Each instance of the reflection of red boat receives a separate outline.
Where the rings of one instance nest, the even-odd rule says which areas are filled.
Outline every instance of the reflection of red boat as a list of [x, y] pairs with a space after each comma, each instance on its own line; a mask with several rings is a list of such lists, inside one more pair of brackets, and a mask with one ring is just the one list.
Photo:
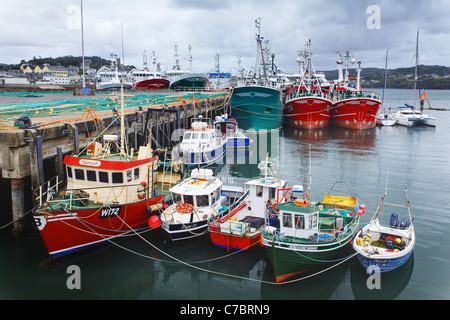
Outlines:
[[170, 81], [161, 77], [154, 77], [156, 78], [152, 78], [143, 80], [136, 82], [135, 87], [136, 89], [151, 90], [159, 90], [168, 89], [170, 84]]

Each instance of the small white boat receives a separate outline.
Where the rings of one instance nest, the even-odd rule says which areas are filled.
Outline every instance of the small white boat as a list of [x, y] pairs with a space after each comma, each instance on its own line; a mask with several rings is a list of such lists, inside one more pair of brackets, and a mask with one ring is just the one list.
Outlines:
[[208, 169], [193, 169], [190, 176], [169, 190], [172, 194], [173, 204], [164, 210], [161, 214], [160, 218], [162, 223], [161, 228], [171, 241], [183, 240], [200, 236], [208, 233], [208, 224], [215, 219], [223, 216], [244, 209], [241, 205], [246, 201], [248, 194], [242, 187], [224, 186], [221, 180], [213, 176], [212, 170]]
[[392, 115], [382, 112], [382, 113], [378, 115], [376, 121], [378, 126], [394, 126], [396, 123], [396, 121]]
[[407, 105], [403, 106], [405, 107], [400, 107], [396, 114], [395, 113], [394, 118], [397, 124], [408, 127], [412, 127], [420, 125], [424, 125], [429, 126], [436, 127], [437, 123], [437, 118], [425, 114], [419, 110], [415, 110], [413, 106]]
[[187, 130], [186, 131], [183, 136], [182, 142], [173, 149], [173, 159], [179, 158], [187, 165], [207, 165], [215, 163], [222, 159], [225, 155], [226, 149], [227, 138], [223, 136], [221, 132], [217, 130], [208, 122], [208, 119], [200, 117], [194, 119], [191, 125], [191, 129]]
[[[384, 203], [384, 200], [387, 193], [385, 192], [375, 213], [370, 222], [357, 233], [353, 246], [354, 249], [357, 253], [357, 258], [360, 263], [366, 270], [371, 266], [377, 266], [381, 272], [387, 272], [398, 268], [405, 264], [409, 259], [413, 251], [415, 243], [415, 232], [412, 220], [409, 201], [406, 198], [406, 205], [402, 206], [395, 204]], [[390, 218], [390, 222], [389, 226], [380, 225], [379, 217], [381, 210], [384, 206], [399, 207], [403, 207], [407, 209], [408, 213], [408, 218], [404, 218], [400, 222], [397, 213], [393, 213]]]

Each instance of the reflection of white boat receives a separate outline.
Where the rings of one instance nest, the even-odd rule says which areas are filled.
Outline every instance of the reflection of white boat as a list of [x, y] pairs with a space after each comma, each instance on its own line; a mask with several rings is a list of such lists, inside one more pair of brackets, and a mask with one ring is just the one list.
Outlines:
[[383, 112], [377, 116], [377, 121], [376, 119], [377, 125], [384, 126], [394, 126], [396, 123], [396, 121], [392, 115]]
[[243, 187], [225, 187], [219, 179], [213, 176], [212, 170], [208, 169], [195, 169], [191, 172], [191, 176], [170, 189], [173, 199], [173, 204], [162, 212], [161, 217], [162, 225], [162, 229], [172, 241], [187, 239], [203, 235], [208, 232], [208, 224], [212, 219], [221, 217], [230, 212], [243, 209], [241, 205], [248, 196], [248, 192], [244, 193]]
[[394, 116], [394, 120], [395, 118], [397, 124], [408, 127], [411, 127], [419, 125], [425, 125], [429, 126], [436, 127], [437, 123], [437, 118], [428, 115], [418, 110], [416, 110], [411, 106], [405, 104], [405, 107], [401, 107], [398, 112]]

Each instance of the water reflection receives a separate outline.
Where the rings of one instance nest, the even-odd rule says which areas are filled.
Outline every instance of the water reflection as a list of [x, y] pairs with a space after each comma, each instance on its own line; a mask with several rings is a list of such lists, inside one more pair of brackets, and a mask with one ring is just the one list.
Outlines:
[[355, 259], [350, 266], [351, 276], [351, 286], [355, 299], [361, 299], [392, 300], [399, 296], [404, 291], [410, 280], [414, 267], [414, 253], [405, 265], [393, 271], [381, 274], [381, 281], [380, 283], [381, 289], [377, 290], [378, 289], [369, 290], [366, 284], [368, 277], [366, 272]]

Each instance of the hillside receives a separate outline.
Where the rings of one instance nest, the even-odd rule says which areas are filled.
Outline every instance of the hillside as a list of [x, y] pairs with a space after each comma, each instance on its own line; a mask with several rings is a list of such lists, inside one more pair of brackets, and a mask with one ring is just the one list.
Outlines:
[[[450, 67], [440, 66], [433, 66], [419, 65], [420, 83], [420, 87], [428, 89], [450, 89]], [[414, 87], [414, 67], [408, 68], [388, 69], [387, 87], [389, 88], [410, 89]], [[367, 88], [382, 88], [384, 85], [384, 69], [372, 68], [364, 68], [361, 73], [362, 81], [362, 85]], [[323, 71], [327, 78], [328, 79], [337, 79], [338, 75], [338, 70], [333, 70], [331, 71]], [[349, 73], [353, 76], [356, 75], [356, 71], [353, 70]]]

